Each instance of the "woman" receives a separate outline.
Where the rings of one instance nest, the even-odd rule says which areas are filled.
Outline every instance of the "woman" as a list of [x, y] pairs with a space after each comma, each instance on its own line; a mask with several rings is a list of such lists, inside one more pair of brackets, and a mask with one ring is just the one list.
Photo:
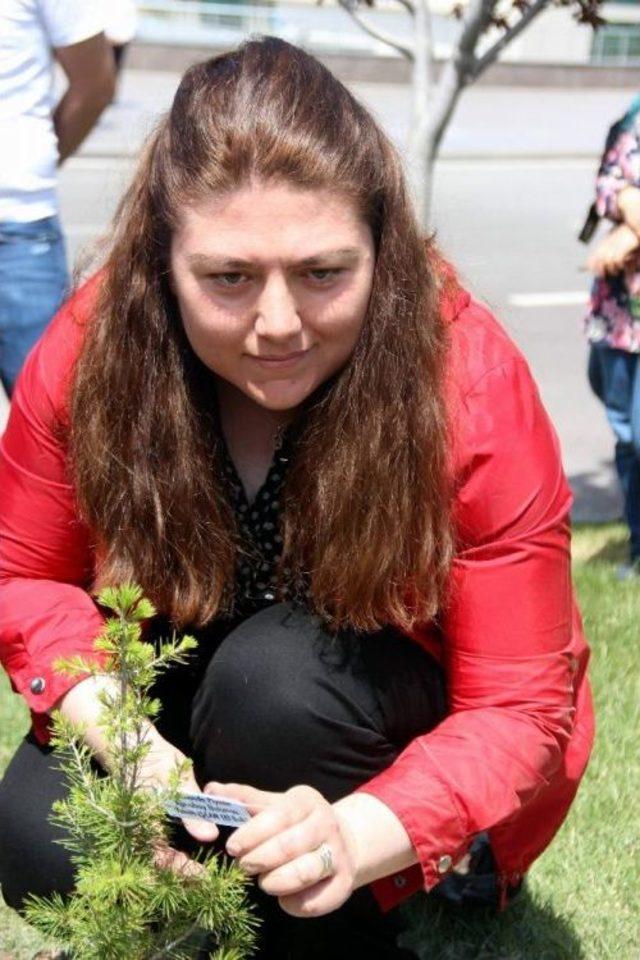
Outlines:
[[[255, 816], [228, 839], [227, 850], [260, 884], [264, 957], [401, 957], [393, 906], [416, 891], [468, 871], [469, 886], [503, 904], [564, 819], [584, 769], [592, 735], [586, 647], [570, 586], [568, 513], [571, 499], [559, 462], [557, 443], [524, 360], [491, 316], [467, 295], [415, 224], [396, 153], [369, 115], [316, 60], [284, 42], [267, 38], [190, 69], [144, 157], [116, 219], [112, 252], [103, 270], [64, 309], [27, 363], [3, 445], [3, 663], [34, 713], [34, 730], [12, 761], [0, 792], [0, 878], [6, 899], [18, 908], [27, 892], [71, 889], [73, 878], [63, 849], [53, 844], [46, 811], [62, 792], [46, 753], [48, 713], [55, 707], [89, 725], [87, 740], [101, 759], [96, 685], [52, 674], [50, 661], [65, 652], [90, 653], [103, 619], [91, 596], [99, 585], [135, 578], [172, 625], [200, 628], [200, 658], [189, 669], [169, 676], [158, 691], [165, 707], [151, 738], [148, 779], [163, 781], [181, 751], [193, 754], [198, 787], [247, 802]], [[191, 821], [188, 831], [200, 841], [214, 840], [215, 828]]]
[[614, 226], [589, 257], [588, 266], [595, 278], [592, 289], [590, 310], [586, 323], [587, 336], [591, 345], [588, 370], [590, 383], [595, 393], [604, 404], [608, 420], [616, 438], [615, 463], [623, 494], [625, 518], [629, 529], [629, 558], [617, 571], [621, 580], [640, 574], [640, 377], [638, 373], [638, 358], [640, 354], [640, 96], [637, 96], [623, 117], [610, 128], [596, 183], [596, 213], [612, 221]]

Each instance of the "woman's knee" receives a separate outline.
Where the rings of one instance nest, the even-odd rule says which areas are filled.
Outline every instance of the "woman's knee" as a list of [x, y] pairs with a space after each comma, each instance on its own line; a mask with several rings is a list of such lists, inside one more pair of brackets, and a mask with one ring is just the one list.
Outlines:
[[[213, 657], [195, 700], [192, 718], [192, 739], [197, 772], [201, 779], [249, 781], [266, 789], [280, 790], [299, 782], [311, 783], [328, 796], [340, 797], [393, 762], [404, 740], [432, 726], [439, 719], [441, 698], [428, 694], [411, 703], [411, 684], [427, 689], [422, 681], [429, 668], [425, 655], [406, 639], [373, 635], [362, 640], [350, 635], [329, 635], [314, 616], [281, 603], [272, 606], [244, 622], [228, 636]], [[402, 700], [395, 707], [389, 694], [389, 677], [392, 667], [402, 675], [404, 663], [407, 682]], [[412, 712], [417, 716], [398, 720], [393, 715]]]
[[318, 680], [317, 655], [313, 653], [318, 628], [307, 615], [281, 604], [272, 606], [244, 622], [227, 637], [213, 657], [194, 701], [191, 730], [196, 754], [212, 739], [222, 736], [227, 744], [233, 740], [237, 752], [259, 752], [262, 737], [268, 738], [270, 756], [274, 759], [276, 751], [286, 755], [303, 744], [312, 749], [313, 729], [318, 720], [317, 699], [329, 699], [327, 689], [322, 690]]
[[[358, 728], [366, 718], [353, 715], [358, 709], [349, 691], [346, 696], [331, 674], [336, 659], [317, 620], [302, 610], [295, 610], [284, 603], [271, 606], [245, 621], [226, 638], [214, 655], [194, 702], [192, 717], [192, 742], [197, 775], [202, 779], [209, 779], [250, 782], [265, 789], [281, 790], [300, 782], [310, 783], [325, 792], [342, 789], [342, 783], [333, 783], [334, 777], [322, 772], [322, 768], [335, 763], [328, 758], [345, 751], [353, 753], [352, 740], [363, 741]], [[377, 739], [373, 729], [370, 739]]]

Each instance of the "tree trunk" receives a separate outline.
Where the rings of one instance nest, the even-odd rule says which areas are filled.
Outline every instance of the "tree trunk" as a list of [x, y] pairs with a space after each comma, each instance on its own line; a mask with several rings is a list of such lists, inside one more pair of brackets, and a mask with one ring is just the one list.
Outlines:
[[413, 102], [410, 145], [411, 171], [418, 219], [426, 234], [433, 229], [432, 199], [435, 164], [443, 137], [454, 114], [459, 98], [466, 87], [474, 82], [497, 58], [504, 48], [550, 5], [550, 0], [532, 0], [523, 15], [478, 59], [476, 49], [479, 39], [491, 24], [496, 3], [491, 0], [471, 0], [458, 42], [449, 58], [442, 66], [437, 82], [433, 78], [433, 46], [431, 16], [428, 6], [429, 0], [415, 0], [415, 57], [413, 62], [412, 81]]
[[432, 84], [433, 94], [428, 100], [425, 96], [425, 84], [418, 74], [417, 59], [414, 68], [412, 82], [414, 92], [411, 141], [411, 165], [415, 185], [416, 207], [419, 221], [424, 231], [428, 233], [433, 229], [432, 212], [433, 181], [435, 164], [443, 137], [450, 122], [465, 84], [456, 61], [452, 59], [444, 63], [436, 85]]
[[[411, 175], [416, 214], [420, 225], [425, 235], [433, 229], [432, 220], [433, 181], [437, 148], [433, 128], [428, 123], [420, 124], [415, 121], [412, 130], [410, 150], [411, 162]], [[414, 115], [414, 121], [419, 120]]]
[[434, 153], [432, 146], [432, 124], [430, 116], [433, 87], [433, 40], [431, 12], [428, 5], [429, 0], [416, 0], [414, 18], [414, 56], [412, 68], [412, 109], [410, 142], [409, 146], [410, 170], [417, 216], [420, 224], [426, 233], [429, 229], [432, 192], [433, 188], [432, 180]]

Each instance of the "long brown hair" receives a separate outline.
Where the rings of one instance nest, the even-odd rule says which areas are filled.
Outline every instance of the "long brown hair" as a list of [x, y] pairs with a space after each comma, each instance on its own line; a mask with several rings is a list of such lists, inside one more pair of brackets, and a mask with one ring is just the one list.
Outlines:
[[178, 623], [200, 625], [232, 609], [234, 580], [240, 544], [224, 481], [212, 379], [187, 343], [168, 280], [169, 244], [183, 205], [254, 182], [278, 180], [302, 188], [331, 188], [356, 204], [373, 231], [377, 256], [369, 307], [355, 351], [346, 366], [308, 405], [285, 486], [283, 567], [310, 586], [312, 605], [328, 624], [368, 631], [389, 623], [407, 629], [434, 616], [441, 601], [452, 551], [443, 388], [446, 341], [439, 305], [435, 250], [421, 238], [406, 190], [398, 155], [369, 114], [316, 59], [283, 41], [267, 37], [190, 68], [183, 78], [170, 111], [150, 140], [116, 216], [113, 241], [75, 375], [71, 409], [71, 457], [81, 510], [96, 539], [97, 578], [101, 584], [137, 580], [161, 611]]

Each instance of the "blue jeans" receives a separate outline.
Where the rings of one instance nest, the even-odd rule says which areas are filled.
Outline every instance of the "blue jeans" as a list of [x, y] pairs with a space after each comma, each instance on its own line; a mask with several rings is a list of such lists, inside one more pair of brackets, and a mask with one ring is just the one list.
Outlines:
[[10, 395], [21, 367], [30, 349], [42, 333], [62, 302], [68, 286], [68, 276], [64, 241], [58, 217], [54, 216], [27, 223], [0, 222], [0, 379], [5, 390]]
[[603, 344], [592, 344], [589, 360], [588, 373], [590, 385], [605, 407], [607, 417], [616, 437], [615, 462], [623, 493], [625, 514], [630, 533], [630, 558], [632, 562], [640, 559], [640, 355], [611, 348]]

